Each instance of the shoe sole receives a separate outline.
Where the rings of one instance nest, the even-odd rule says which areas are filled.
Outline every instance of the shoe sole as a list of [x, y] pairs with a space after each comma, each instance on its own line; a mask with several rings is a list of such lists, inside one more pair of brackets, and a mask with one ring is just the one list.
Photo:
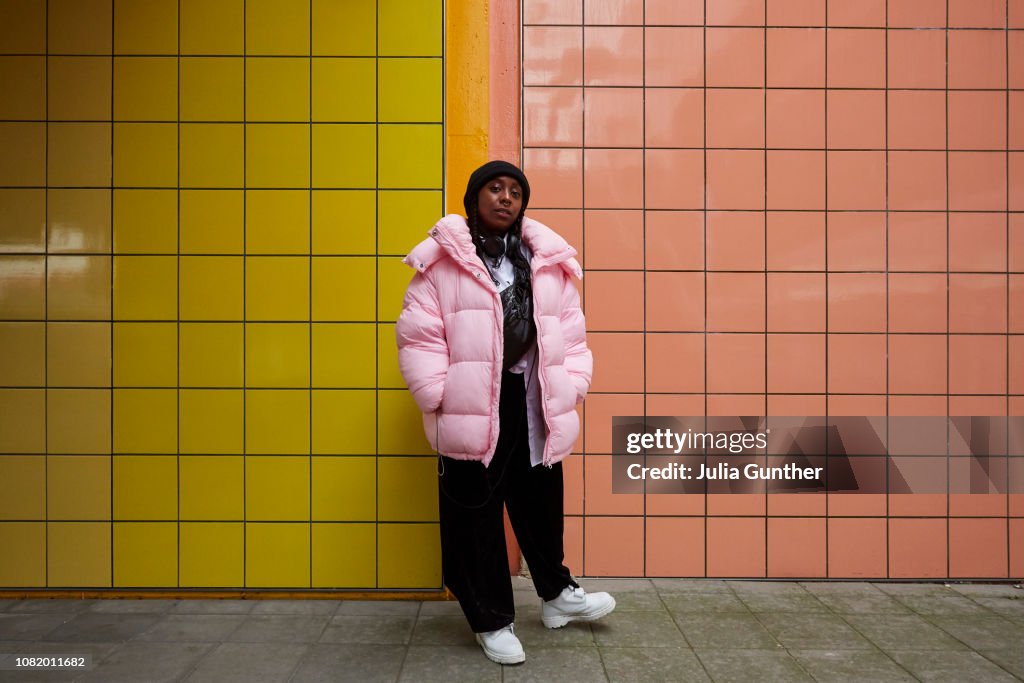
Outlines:
[[492, 661], [503, 665], [510, 664], [517, 664], [525, 661], [525, 653], [510, 655], [501, 655], [489, 650], [478, 640], [479, 643], [486, 657]]
[[551, 629], [555, 629], [563, 627], [573, 621], [593, 621], [606, 616], [614, 610], [617, 605], [613, 597], [609, 605], [597, 612], [587, 615], [560, 615], [549, 617], [542, 617], [542, 622], [545, 627]]

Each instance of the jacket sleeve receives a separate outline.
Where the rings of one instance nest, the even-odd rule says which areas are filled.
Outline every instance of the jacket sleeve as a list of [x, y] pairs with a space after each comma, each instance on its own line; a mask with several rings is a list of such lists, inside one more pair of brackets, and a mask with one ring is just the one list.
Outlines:
[[560, 319], [565, 347], [565, 358], [564, 365], [577, 392], [577, 404], [583, 401], [589, 389], [592, 379], [593, 359], [592, 354], [586, 343], [586, 334], [585, 321], [578, 292], [568, 274], [564, 274], [562, 290]]
[[396, 336], [398, 347], [398, 359], [400, 371], [418, 406], [425, 413], [435, 412], [440, 406], [450, 362], [449, 351], [435, 285], [422, 273], [417, 272], [410, 283], [403, 300], [403, 308], [396, 325]]

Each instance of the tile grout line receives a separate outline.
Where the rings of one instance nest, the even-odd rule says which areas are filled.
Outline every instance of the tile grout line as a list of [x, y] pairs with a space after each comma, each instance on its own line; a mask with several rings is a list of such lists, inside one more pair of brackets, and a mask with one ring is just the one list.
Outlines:
[[[1010, 23], [1009, 0], [1004, 5], [1004, 45], [1005, 55], [1004, 59], [1005, 69], [1004, 122], [1005, 126], [1004, 135], [1005, 163], [1004, 172], [1006, 181], [1005, 245], [1006, 291], [1005, 308], [1005, 345], [1006, 349], [1005, 362], [1006, 384], [1005, 408], [1006, 424], [1009, 425], [1010, 412], [1011, 354], [1010, 342], [1012, 338], [1010, 334], [1012, 330], [1010, 312], [1011, 286], [1010, 263], [1010, 118], [1010, 56], [1009, 29]], [[1011, 529], [1012, 525], [1010, 499], [1010, 460], [1007, 456], [1005, 475], [1006, 489], [1005, 493], [1006, 527], [1007, 577], [1011, 577], [1013, 568], [1012, 558]], [[1006, 428], [1005, 441], [1005, 454], [1010, 457], [1010, 431]]]
[[109, 199], [110, 221], [110, 307], [109, 311], [110, 323], [110, 397], [109, 472], [110, 518], [108, 529], [110, 548], [109, 587], [114, 588], [114, 519], [115, 479], [114, 475], [115, 451], [115, 387], [114, 371], [115, 363], [115, 312], [114, 308], [115, 294], [115, 260], [114, 230], [115, 160], [115, 131], [114, 120], [115, 74], [114, 45], [116, 26], [116, 17], [113, 0], [111, 0], [111, 47], [110, 70], [111, 87], [110, 110], [110, 195]]
[[249, 400], [248, 371], [246, 359], [248, 350], [247, 277], [249, 263], [247, 239], [248, 233], [248, 118], [247, 104], [248, 90], [247, 84], [248, 78], [248, 0], [242, 0], [242, 124], [242, 191], [242, 320], [241, 324], [242, 350], [242, 456], [242, 586], [247, 588], [248, 578], [248, 494], [248, 420]]
[[176, 408], [176, 480], [175, 484], [176, 502], [176, 577], [177, 588], [181, 587], [181, 531], [182, 525], [181, 500], [182, 463], [181, 459], [182, 405], [181, 376], [181, 276], [182, 269], [181, 256], [181, 84], [181, 40], [182, 18], [181, 0], [177, 0], [177, 33], [176, 78], [176, 142], [177, 148], [176, 173], [178, 189], [175, 193], [176, 203], [176, 320], [175, 324]]
[[308, 79], [308, 128], [309, 154], [308, 166], [309, 174], [309, 187], [305, 188], [307, 192], [308, 236], [307, 248], [308, 306], [307, 310], [309, 319], [306, 323], [308, 344], [307, 348], [308, 358], [308, 390], [307, 397], [308, 407], [309, 452], [307, 461], [308, 511], [309, 519], [307, 523], [307, 529], [309, 541], [308, 549], [308, 579], [310, 588], [314, 588], [313, 573], [314, 516], [313, 511], [313, 454], [314, 450], [313, 441], [314, 437], [313, 416], [313, 389], [314, 385], [313, 370], [313, 319], [313, 201], [312, 190], [313, 182], [313, 169], [313, 65], [313, 0], [309, 0], [308, 8], [309, 16], [309, 53], [307, 73]]
[[44, 519], [43, 530], [44, 550], [43, 587], [49, 587], [49, 566], [50, 562], [49, 543], [49, 500], [50, 496], [49, 475], [49, 367], [49, 261], [50, 239], [49, 218], [49, 62], [49, 0], [44, 1], [44, 119], [44, 188], [43, 192], [44, 206], [44, 257], [43, 340], [44, 344], [43, 385], [43, 512]]
[[945, 93], [944, 97], [945, 175], [945, 213], [944, 217], [945, 239], [945, 325], [946, 359], [945, 406], [946, 410], [945, 469], [946, 480], [945, 511], [945, 532], [946, 537], [945, 558], [945, 569], [946, 577], [950, 576], [951, 563], [950, 502], [950, 440], [949, 417], [951, 408], [950, 363], [950, 350], [951, 346], [950, 325], [949, 225], [950, 193], [949, 170], [950, 165], [949, 130], [949, 0], [945, 1], [944, 43], [945, 56], [944, 65]]
[[[703, 428], [707, 431], [708, 401], [708, 299], [707, 295], [708, 283], [708, 273], [707, 269], [708, 253], [707, 241], [708, 233], [707, 198], [707, 148], [708, 138], [707, 105], [707, 8], [709, 0], [703, 0], [702, 43], [702, 75], [701, 102], [703, 143], [702, 156], [702, 206], [701, 210], [702, 228], [702, 270], [703, 304], [702, 336], [703, 348], [703, 403], [704, 411]], [[708, 524], [709, 518], [708, 483], [705, 479], [703, 483], [703, 576], [708, 577]], [[705, 448], [701, 465], [707, 467], [707, 453]]]
[[[764, 388], [763, 408], [765, 419], [763, 428], [768, 429], [769, 402], [769, 354], [768, 350], [769, 336], [768, 309], [767, 232], [768, 200], [767, 129], [768, 39], [768, 3], [764, 2], [764, 27], [762, 31], [762, 143], [764, 147], [762, 154], [763, 183], [762, 194], [763, 207], [762, 220], [762, 233], [763, 301], [764, 370], [763, 374]], [[769, 526], [770, 515], [767, 483], [765, 481], [764, 502], [764, 573], [767, 578], [769, 574]], [[766, 449], [764, 461], [768, 465], [768, 457]]]
[[[889, 143], [889, 98], [890, 94], [889, 71], [889, 12], [888, 8], [889, 0], [885, 0], [884, 6], [885, 40], [884, 66], [885, 70], [885, 119], [884, 123], [885, 163], [885, 327], [886, 350], [885, 413], [885, 442], [887, 451], [889, 442], [889, 405], [892, 392], [890, 372], [890, 355], [889, 290], [890, 274], [889, 251], [889, 218], [890, 214], [889, 199]], [[885, 462], [885, 576], [891, 579], [890, 524], [890, 476], [888, 458]]]

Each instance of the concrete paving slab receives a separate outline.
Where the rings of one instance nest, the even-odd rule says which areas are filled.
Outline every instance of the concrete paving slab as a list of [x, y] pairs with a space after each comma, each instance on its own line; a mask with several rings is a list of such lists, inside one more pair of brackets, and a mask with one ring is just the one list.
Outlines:
[[137, 683], [142, 680], [151, 683], [160, 683], [180, 680], [214, 646], [209, 643], [166, 643], [126, 642], [113, 651], [92, 670], [75, 679], [84, 683]]
[[984, 607], [986, 609], [1001, 616], [1014, 618], [1018, 621], [1024, 618], [1024, 599], [1007, 597], [1008, 596], [988, 597], [982, 597], [973, 597], [973, 601]]
[[310, 646], [295, 670], [289, 683], [392, 683], [397, 680], [405, 657], [407, 648], [403, 645], [382, 645], [315, 643]]
[[666, 608], [659, 594], [654, 591], [643, 591], [639, 592], [627, 591], [612, 594], [616, 601], [615, 612], [640, 611], [665, 611]]
[[977, 653], [968, 651], [951, 652], [894, 651], [890, 653], [895, 660], [914, 674], [918, 679], [927, 683], [962, 683], [967, 680], [976, 683], [1000, 683], [1016, 681], [1017, 679], [995, 664]]
[[34, 641], [42, 639], [45, 635], [60, 627], [74, 617], [67, 614], [22, 614], [0, 613], [0, 639], [5, 640]]
[[[455, 601], [428, 601], [423, 602], [419, 612], [419, 616], [461, 615], [463, 612], [459, 603]], [[347, 614], [345, 610], [341, 609], [338, 614]]]
[[315, 599], [313, 600], [258, 600], [253, 608], [251, 614], [313, 615], [318, 616], [333, 616], [337, 611], [342, 601], [338, 600], [329, 600]]
[[[96, 666], [100, 661], [121, 644], [119, 643], [93, 643], [33, 642], [4, 641], [0, 643], [0, 653], [24, 655], [89, 655], [92, 659], [92, 667]], [[0, 671], [0, 683], [67, 683], [77, 676], [92, 669], [81, 669], [76, 673], [68, 670]]]
[[[591, 623], [595, 641], [600, 645], [632, 646], [643, 647], [680, 647], [686, 645], [686, 641], [667, 612], [625, 612], [620, 614], [614, 613], [599, 621]], [[565, 629], [576, 625], [569, 624]]]
[[896, 650], [922, 650], [937, 651], [966, 649], [962, 643], [918, 615], [874, 615], [859, 614], [855, 615], [844, 615], [844, 619], [866, 638], [885, 651]]
[[957, 593], [973, 598], [982, 597], [1000, 597], [1015, 598], [1024, 600], [1024, 585], [1018, 583], [1014, 584], [1005, 583], [1001, 584], [950, 584], [950, 588]]
[[740, 614], [722, 613], [720, 614], [680, 614], [674, 615], [675, 620], [690, 646], [694, 648], [715, 649], [777, 649], [781, 647], [779, 643], [753, 614]]
[[12, 601], [6, 611], [10, 613], [51, 613], [74, 614], [85, 612], [91, 609], [97, 601], [93, 600], [63, 599], [25, 599]]
[[145, 641], [178, 642], [219, 642], [227, 639], [247, 617], [243, 615], [186, 615], [168, 614], [144, 631], [135, 636], [134, 640]]
[[728, 585], [736, 595], [742, 598], [749, 595], [793, 596], [798, 595], [806, 595], [807, 592], [800, 583], [785, 581], [754, 581], [739, 580], [728, 582]]
[[502, 666], [487, 659], [479, 646], [475, 642], [471, 645], [429, 646], [410, 645], [401, 669], [399, 680], [411, 683], [450, 683], [457, 681], [492, 682], [496, 683], [502, 680]]
[[990, 612], [986, 608], [975, 601], [959, 595], [933, 596], [926, 596], [908, 595], [895, 598], [901, 603], [916, 613], [927, 616], [932, 615], [963, 615], [990, 616]]
[[379, 600], [345, 600], [340, 602], [335, 615], [360, 615], [369, 616], [376, 615], [399, 616], [415, 616], [421, 611], [421, 605], [425, 607], [432, 604], [453, 604], [458, 608], [458, 603], [438, 602], [399, 601]]
[[629, 579], [607, 578], [587, 578], [583, 579], [578, 579], [577, 583], [587, 591], [592, 592], [606, 591], [613, 594], [627, 592], [634, 592], [655, 591], [654, 584], [648, 579]]
[[739, 598], [731, 593], [666, 593], [661, 596], [662, 600], [669, 611], [673, 613], [685, 614], [694, 613], [736, 613], [749, 614], [750, 610]]
[[998, 650], [1024, 647], [1024, 627], [1010, 620], [997, 616], [942, 616], [930, 618], [931, 622], [972, 649], [977, 650], [991, 649]]
[[1017, 647], [1009, 650], [984, 650], [980, 653], [991, 661], [1020, 678], [1024, 680], [1024, 648]]
[[900, 614], [907, 615], [911, 614], [911, 610], [897, 599], [879, 591], [861, 594], [853, 593], [820, 593], [816, 595], [817, 599], [832, 611], [839, 614]]
[[271, 683], [283, 683], [288, 680], [302, 657], [311, 646], [307, 644], [287, 643], [260, 644], [252, 643], [221, 643], [214, 648], [199, 662], [185, 680], [189, 683], [249, 683], [256, 681]]
[[109, 600], [97, 600], [93, 601], [88, 611], [104, 613], [121, 613], [125, 614], [138, 613], [167, 613], [176, 606], [178, 600], [148, 599], [113, 599]]
[[258, 601], [254, 600], [228, 599], [196, 599], [194, 600], [181, 600], [170, 610], [170, 614], [250, 614]]
[[726, 581], [715, 579], [687, 579], [660, 578], [651, 579], [651, 583], [660, 594], [676, 593], [714, 593], [719, 594], [731, 592]]
[[772, 683], [809, 682], [813, 680], [790, 654], [783, 650], [709, 650], [695, 649], [696, 654], [713, 680], [717, 682], [737, 683], [753, 681], [771, 681]]
[[915, 595], [920, 596], [946, 596], [955, 594], [953, 590], [948, 586], [940, 583], [890, 583], [880, 582], [872, 585], [888, 595], [899, 596]]
[[740, 599], [753, 613], [829, 613], [829, 609], [813, 595], [805, 592], [791, 595], [750, 593], [740, 595]]
[[476, 645], [475, 637], [466, 620], [462, 615], [441, 615], [439, 616], [422, 616], [415, 621], [410, 643], [420, 645], [434, 644], [441, 645]]
[[608, 680], [597, 648], [589, 647], [553, 647], [551, 648], [535, 648], [526, 653], [527, 660], [522, 664], [511, 666], [504, 666], [502, 671], [504, 683], [577, 683], [584, 681], [591, 683]]
[[790, 654], [794, 657], [807, 673], [820, 683], [860, 683], [864, 681], [875, 683], [891, 683], [916, 680], [913, 676], [889, 657], [877, 650], [790, 650]]
[[609, 647], [600, 648], [600, 653], [608, 679], [613, 683], [646, 683], [652, 681], [674, 681], [700, 683], [711, 680], [693, 651], [688, 648], [674, 647], [659, 648], [645, 647]]
[[757, 617], [766, 629], [787, 649], [825, 650], [852, 650], [873, 649], [872, 645], [840, 617], [832, 614], [762, 614]]
[[595, 646], [594, 628], [606, 627], [610, 624], [619, 620], [620, 614], [616, 611], [596, 622], [572, 622], [563, 627], [556, 629], [547, 629], [542, 623], [539, 609], [521, 610], [516, 614], [515, 631], [525, 648], [546, 647]]
[[248, 615], [245, 620], [227, 639], [232, 642], [268, 643], [272, 642], [285, 643], [309, 643], [318, 641], [329, 621], [328, 617], [319, 616], [267, 615]]
[[866, 582], [844, 581], [807, 581], [799, 583], [806, 591], [817, 596], [828, 595], [878, 595], [883, 594], [875, 585]]
[[[308, 681], [559, 680], [579, 681], [736, 680], [903, 681], [1024, 679], [1024, 602], [1021, 590], [1007, 585], [760, 581], [664, 579], [591, 579], [580, 582], [590, 591], [607, 590], [617, 597], [617, 611], [602, 620], [549, 630], [540, 623], [540, 601], [528, 579], [513, 577], [517, 632], [528, 654], [525, 665], [498, 667], [483, 656], [456, 601], [292, 600], [0, 600], [0, 650], [71, 655], [89, 648], [105, 671], [83, 680], [125, 680]], [[0, 682], [69, 681], [66, 672], [0, 672]]]
[[140, 614], [85, 612], [68, 619], [61, 625], [46, 634], [42, 639], [57, 641], [117, 642], [129, 640], [150, 627], [161, 618], [159, 614]]
[[328, 643], [398, 644], [408, 644], [410, 639], [415, 621], [413, 617], [390, 616], [336, 615], [332, 617], [318, 641]]

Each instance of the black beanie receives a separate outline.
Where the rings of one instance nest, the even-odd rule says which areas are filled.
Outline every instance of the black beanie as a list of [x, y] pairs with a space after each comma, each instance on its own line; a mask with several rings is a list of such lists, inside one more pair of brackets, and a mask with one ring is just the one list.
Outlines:
[[470, 176], [464, 198], [464, 207], [468, 217], [470, 213], [470, 207], [474, 203], [480, 191], [489, 180], [500, 176], [507, 176], [515, 179], [520, 185], [523, 194], [520, 215], [526, 210], [530, 195], [530, 186], [524, 173], [516, 166], [506, 161], [496, 160], [487, 163], [476, 169]]

